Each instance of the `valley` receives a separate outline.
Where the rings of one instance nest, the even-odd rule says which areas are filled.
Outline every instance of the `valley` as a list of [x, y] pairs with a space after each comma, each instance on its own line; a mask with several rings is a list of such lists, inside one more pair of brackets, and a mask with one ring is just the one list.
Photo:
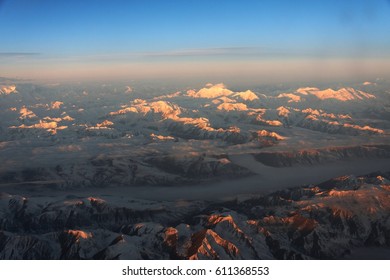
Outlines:
[[379, 247], [389, 248], [389, 229], [390, 101], [387, 83], [363, 83], [331, 88], [323, 87], [232, 89], [223, 84], [210, 84], [197, 88], [151, 88], [142, 83], [98, 85], [79, 84], [51, 85], [3, 80], [0, 87], [0, 259], [317, 259], [360, 258]]

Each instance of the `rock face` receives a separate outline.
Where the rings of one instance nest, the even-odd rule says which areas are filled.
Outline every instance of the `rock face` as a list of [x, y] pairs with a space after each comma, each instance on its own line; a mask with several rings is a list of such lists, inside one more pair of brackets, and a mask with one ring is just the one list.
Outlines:
[[388, 222], [390, 217], [390, 173], [380, 173], [364, 176], [346, 176], [332, 179], [321, 184], [293, 188], [244, 200], [210, 204], [203, 202], [189, 202], [183, 203], [128, 200], [112, 197], [108, 200], [92, 197], [65, 197], [54, 200], [49, 197], [24, 197], [2, 193], [0, 197], [0, 259], [7, 259], [337, 259], [346, 257], [356, 248], [390, 247], [390, 226]]
[[[101, 85], [78, 84], [44, 85], [6, 81], [0, 86], [0, 187], [5, 193], [0, 193], [0, 258], [5, 259], [276, 259], [343, 258], [356, 248], [389, 246], [389, 174], [372, 174], [368, 176], [337, 178], [316, 186], [305, 186], [244, 200], [219, 203], [206, 201], [143, 201], [132, 197], [152, 197], [160, 199], [180, 196], [178, 188], [189, 198], [193, 194], [205, 196], [210, 192], [224, 198], [232, 194], [246, 193], [242, 184], [249, 182], [251, 190], [257, 191], [257, 179], [262, 180], [258, 187], [262, 189], [270, 176], [283, 177], [285, 173], [277, 167], [304, 165], [302, 177], [310, 172], [308, 166], [325, 171], [328, 162], [347, 160], [373, 171], [373, 159], [389, 159], [390, 114], [388, 85], [380, 82], [367, 88], [356, 85], [334, 89], [273, 87], [263, 86], [248, 90], [243, 88], [229, 89], [223, 84], [208, 84], [202, 88], [152, 86], [134, 81], [131, 87], [123, 84]], [[283, 187], [275, 179], [269, 187]], [[231, 178], [256, 176], [235, 181]]]
[[386, 158], [390, 157], [390, 145], [381, 145], [375, 146], [365, 145], [363, 146], [338, 147], [318, 149], [297, 151], [293, 152], [265, 152], [254, 154], [256, 160], [266, 165], [276, 167], [283, 167], [297, 165], [314, 165], [320, 163], [330, 162], [334, 161], [361, 158], [365, 159], [376, 158]]
[[184, 118], [174, 121], [166, 122], [166, 125], [171, 134], [177, 137], [188, 139], [197, 139], [201, 140], [212, 139], [218, 139], [231, 144], [240, 144], [248, 142], [252, 140], [251, 136], [249, 132], [242, 132], [238, 127], [220, 128], [216, 129], [210, 126], [209, 120], [204, 118], [194, 119], [188, 118]]
[[67, 189], [93, 187], [102, 187], [107, 188], [121, 186], [133, 186], [156, 185], [172, 186], [180, 184], [195, 183], [207, 179], [227, 178], [248, 176], [253, 174], [244, 167], [238, 166], [225, 157], [218, 158], [214, 157], [209, 157], [204, 154], [183, 156], [153, 155], [147, 156], [141, 160], [124, 157], [94, 157], [85, 162], [80, 163], [58, 164], [52, 167], [31, 167], [23, 169], [19, 172], [11, 171], [0, 174], [0, 181], [4, 184], [10, 184], [29, 185], [37, 183], [58, 189]]

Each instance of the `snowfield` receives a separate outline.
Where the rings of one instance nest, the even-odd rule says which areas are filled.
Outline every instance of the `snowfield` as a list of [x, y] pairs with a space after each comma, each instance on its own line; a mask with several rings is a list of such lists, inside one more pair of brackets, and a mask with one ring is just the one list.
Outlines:
[[196, 87], [154, 87], [140, 83], [42, 85], [19, 81], [0, 85], [0, 259], [321, 259], [370, 258], [378, 252], [378, 258], [390, 258], [386, 253], [390, 245], [389, 205], [390, 127], [390, 101], [387, 83], [351, 84], [343, 86], [276, 88], [266, 86], [252, 89], [232, 88], [220, 83]]

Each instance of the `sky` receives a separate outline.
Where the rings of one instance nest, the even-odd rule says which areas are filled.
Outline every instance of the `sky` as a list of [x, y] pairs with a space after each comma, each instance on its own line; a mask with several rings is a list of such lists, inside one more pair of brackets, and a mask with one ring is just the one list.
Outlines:
[[243, 0], [239, 1], [223, 0], [208, 1], [198, 0], [177, 1], [137, 0], [120, 1], [82, 0], [57, 1], [49, 0], [0, 0], [0, 77], [27, 78], [40, 80], [83, 79], [204, 79], [224, 81], [232, 79], [244, 81], [282, 81], [352, 79], [359, 79], [390, 76], [390, 0], [321, 1]]

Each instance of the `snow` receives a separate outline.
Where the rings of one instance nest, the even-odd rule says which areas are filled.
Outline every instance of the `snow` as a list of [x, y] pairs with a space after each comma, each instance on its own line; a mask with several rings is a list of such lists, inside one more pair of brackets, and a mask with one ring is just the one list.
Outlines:
[[228, 89], [227, 89], [225, 85], [221, 83], [220, 84], [216, 84], [208, 87], [203, 88], [196, 92], [191, 91], [186, 93], [190, 96], [196, 98], [209, 98], [207, 99], [216, 98], [222, 96], [226, 96], [230, 95], [234, 92]]
[[373, 95], [359, 90], [355, 90], [354, 88], [347, 87], [349, 88], [341, 88], [338, 90], [334, 90], [330, 88], [324, 90], [320, 90], [317, 88], [300, 88], [295, 92], [305, 95], [313, 95], [322, 100], [331, 99], [335, 99], [339, 101], [361, 100], [368, 99], [373, 99], [376, 97]]
[[239, 98], [246, 101], [251, 101], [258, 100], [259, 98], [253, 91], [249, 90], [248, 90], [244, 92], [238, 92], [233, 94], [232, 97]]
[[[377, 89], [374, 94], [350, 87], [321, 89], [312, 87], [287, 90], [269, 89], [266, 95], [257, 94], [258, 89], [230, 90], [223, 84], [209, 84], [202, 88], [187, 90], [191, 87], [150, 89], [147, 84], [128, 95], [123, 84], [103, 87], [83, 86], [70, 88], [65, 85], [38, 89], [17, 84], [18, 94], [1, 95], [0, 144], [0, 187], [2, 194], [0, 212], [20, 209], [25, 202], [27, 214], [18, 216], [32, 219], [30, 224], [37, 225], [36, 220], [46, 221], [48, 226], [68, 220], [71, 213], [77, 213], [69, 220], [80, 223], [59, 230], [51, 228], [44, 233], [33, 236], [26, 232], [3, 231], [9, 242], [2, 256], [9, 256], [16, 247], [21, 256], [26, 244], [36, 241], [36, 252], [44, 252], [49, 247], [53, 255], [58, 257], [61, 247], [57, 240], [69, 242], [69, 256], [78, 251], [81, 257], [91, 258], [101, 251], [105, 258], [169, 258], [169, 254], [161, 245], [168, 246], [182, 258], [275, 258], [272, 250], [264, 240], [270, 235], [293, 256], [298, 253], [292, 249], [286, 229], [299, 236], [299, 231], [315, 231], [327, 245], [330, 224], [320, 224], [331, 216], [348, 226], [348, 220], [358, 216], [359, 233], [363, 237], [370, 229], [370, 221], [381, 221], [385, 214], [381, 207], [390, 207], [385, 199], [390, 188], [385, 175], [378, 176], [363, 184], [359, 176], [333, 182], [338, 186], [323, 190], [316, 185], [330, 178], [348, 174], [358, 175], [378, 171], [387, 172], [390, 165], [388, 152], [389, 124], [384, 106], [388, 97]], [[278, 202], [275, 191], [292, 192], [287, 188], [311, 184], [292, 193], [305, 193], [295, 201], [284, 199], [288, 206], [274, 205], [270, 208], [252, 199], [266, 195], [269, 203]], [[338, 231], [332, 245], [320, 248], [333, 256], [342, 256], [349, 245], [347, 231]], [[314, 237], [309, 234], [304, 237], [305, 245], [301, 248], [308, 258]], [[261, 160], [260, 154], [266, 154], [277, 163]], [[256, 216], [272, 212], [266, 217], [246, 217], [246, 212]], [[237, 211], [229, 209], [227, 201], [236, 205]], [[223, 207], [208, 207], [214, 203], [222, 203]], [[317, 220], [311, 213], [324, 217]]]
[[217, 109], [221, 111], [247, 111], [248, 109], [246, 104], [240, 103], [227, 103], [225, 102], [219, 105], [218, 105]]
[[18, 91], [16, 89], [16, 85], [1, 85], [0, 83], [0, 95], [8, 95], [14, 93], [18, 93]]

